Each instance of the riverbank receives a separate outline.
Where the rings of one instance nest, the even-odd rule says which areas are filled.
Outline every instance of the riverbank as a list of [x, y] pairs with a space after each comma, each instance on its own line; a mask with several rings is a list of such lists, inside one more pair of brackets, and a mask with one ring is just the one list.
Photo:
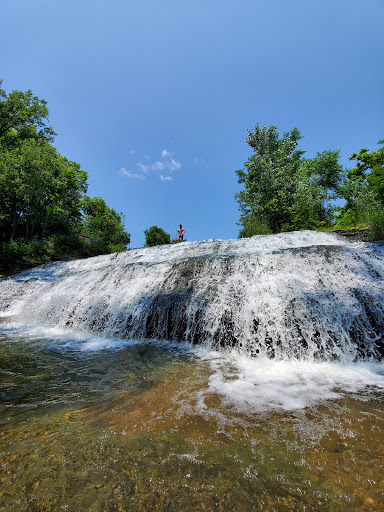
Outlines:
[[30, 268], [57, 261], [68, 261], [87, 258], [127, 250], [123, 244], [107, 245], [99, 241], [85, 241], [76, 235], [57, 235], [43, 240], [28, 240], [23, 238], [19, 238], [9, 242], [0, 243], [0, 278], [9, 276]]

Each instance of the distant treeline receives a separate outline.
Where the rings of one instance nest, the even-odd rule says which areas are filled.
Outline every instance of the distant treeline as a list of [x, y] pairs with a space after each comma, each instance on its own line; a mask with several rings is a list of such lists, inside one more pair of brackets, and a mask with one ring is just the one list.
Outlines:
[[[246, 139], [253, 152], [244, 164], [244, 168], [236, 171], [238, 181], [245, 188], [234, 196], [238, 202], [241, 215], [238, 223], [242, 228], [238, 237], [247, 237], [255, 235], [307, 229], [347, 228], [369, 226], [372, 239], [384, 239], [384, 148], [370, 152], [367, 148], [363, 148], [357, 153], [353, 153], [350, 159], [356, 161], [356, 167], [349, 169], [343, 169], [339, 162], [340, 150], [329, 150], [320, 152], [313, 158], [304, 158], [305, 151], [298, 149], [298, 144], [302, 136], [297, 127], [287, 132], [280, 138], [276, 125], [260, 127], [257, 123], [254, 130], [249, 130]], [[341, 207], [336, 206], [336, 199], [345, 199], [345, 204]]]
[[0, 266], [6, 266], [7, 260], [24, 255], [27, 264], [29, 253], [37, 252], [37, 246], [48, 260], [56, 255], [55, 248], [61, 247], [58, 255], [62, 254], [65, 238], [68, 237], [68, 252], [77, 240], [76, 235], [81, 234], [90, 238], [90, 245], [80, 241], [78, 249], [83, 255], [123, 250], [130, 241], [130, 235], [124, 231], [124, 215], [108, 207], [102, 198], [91, 198], [85, 194], [87, 190], [88, 173], [80, 168], [79, 164], [61, 155], [53, 145], [54, 138], [56, 134], [48, 121], [49, 112], [46, 101], [40, 99], [29, 90], [25, 92], [15, 90], [7, 94], [1, 87], [2, 81], [0, 81]]

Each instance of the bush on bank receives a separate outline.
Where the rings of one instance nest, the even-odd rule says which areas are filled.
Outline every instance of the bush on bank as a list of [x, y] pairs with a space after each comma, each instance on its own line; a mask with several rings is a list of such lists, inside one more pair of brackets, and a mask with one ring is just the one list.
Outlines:
[[20, 238], [7, 242], [0, 243], [0, 274], [5, 275], [11, 274], [34, 266], [48, 263], [53, 261], [85, 258], [98, 255], [124, 251], [127, 248], [122, 244], [114, 244], [108, 245], [97, 239], [87, 243], [82, 240], [76, 235], [56, 235], [43, 240], [28, 240], [24, 238]]

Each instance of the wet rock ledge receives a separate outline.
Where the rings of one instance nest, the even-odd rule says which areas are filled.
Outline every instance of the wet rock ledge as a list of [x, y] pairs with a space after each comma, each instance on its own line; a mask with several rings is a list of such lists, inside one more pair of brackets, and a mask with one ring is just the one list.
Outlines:
[[369, 231], [366, 227], [362, 229], [357, 229], [335, 230], [331, 232], [335, 234], [338, 236], [351, 242], [361, 242], [368, 241], [368, 237]]

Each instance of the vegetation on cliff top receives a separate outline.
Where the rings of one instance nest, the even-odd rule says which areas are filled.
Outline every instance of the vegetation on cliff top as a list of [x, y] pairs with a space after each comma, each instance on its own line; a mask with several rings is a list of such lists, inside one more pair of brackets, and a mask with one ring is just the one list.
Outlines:
[[[130, 235], [124, 231], [124, 215], [108, 207], [102, 198], [91, 198], [83, 194], [87, 191], [88, 173], [76, 162], [72, 161], [61, 155], [53, 145], [55, 133], [49, 122], [49, 112], [46, 101], [40, 99], [29, 90], [25, 92], [14, 90], [8, 94], [2, 89], [0, 80], [0, 269], [8, 271], [15, 270], [39, 263], [62, 257], [63, 253], [84, 256], [125, 249], [130, 240]], [[86, 244], [77, 237], [78, 233], [89, 237], [91, 243]]]
[[[304, 158], [305, 151], [298, 149], [298, 143], [302, 137], [300, 132], [296, 127], [280, 137], [275, 125], [260, 127], [257, 123], [254, 130], [248, 130], [246, 141], [254, 151], [244, 164], [244, 168], [236, 171], [239, 183], [243, 185], [243, 189], [235, 195], [241, 214], [238, 224], [242, 226], [239, 237], [306, 229], [315, 229], [350, 228], [368, 226], [372, 239], [384, 239], [384, 147], [370, 153], [366, 147], [349, 157], [357, 162], [356, 168], [344, 170], [339, 161], [340, 150], [329, 150], [318, 152], [314, 158]], [[343, 207], [336, 206], [336, 201], [342, 199], [346, 201]]]

